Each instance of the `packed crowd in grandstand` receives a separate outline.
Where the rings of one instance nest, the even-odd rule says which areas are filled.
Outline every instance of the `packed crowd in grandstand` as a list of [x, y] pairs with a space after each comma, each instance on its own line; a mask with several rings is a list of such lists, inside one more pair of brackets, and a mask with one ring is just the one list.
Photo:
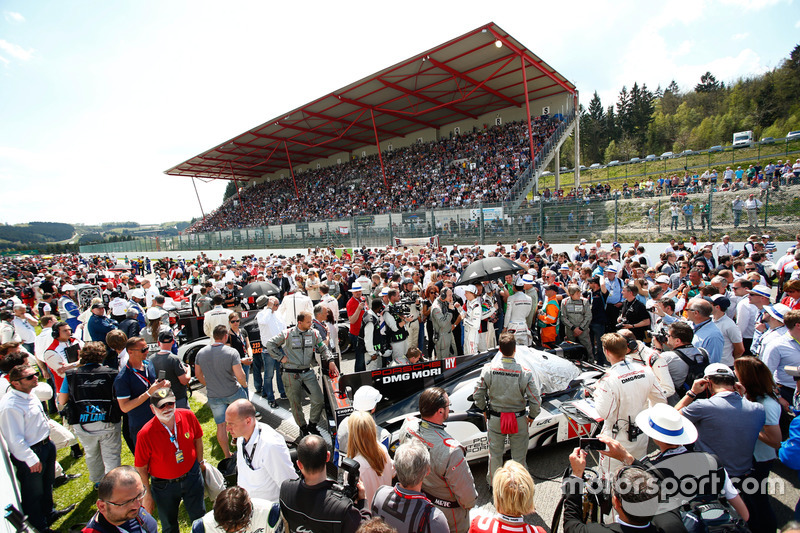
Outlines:
[[[241, 190], [241, 199], [235, 195], [203, 221], [196, 222], [189, 230], [194, 232], [270, 225], [297, 221], [341, 219], [354, 216], [440, 207], [455, 207], [497, 202], [505, 199], [520, 173], [527, 167], [530, 157], [527, 122], [511, 122], [426, 143], [419, 143], [383, 153], [383, 160], [389, 191], [385, 189], [379, 158], [374, 155], [333, 166], [296, 173], [297, 195], [291, 178], [261, 183]], [[534, 150], [538, 152], [559, 125], [559, 119], [536, 117], [532, 119]]]
[[[267, 516], [273, 503], [294, 531], [314, 526], [319, 509], [304, 508], [303, 491], [329, 489], [315, 464], [325, 457], [314, 379], [300, 384], [316, 351], [324, 371], [337, 375], [352, 356], [357, 371], [501, 349], [503, 365], [513, 365], [514, 346], [554, 346], [566, 339], [585, 351], [581, 357], [606, 373], [592, 393], [604, 424], [601, 433], [609, 459], [623, 462], [646, 449], [647, 435], [661, 445], [675, 435], [652, 423], [636, 441], [613, 429], [606, 410], [618, 387], [634, 387], [617, 400], [615, 416], [639, 423], [641, 416], [695, 430], [696, 450], [714, 454], [737, 484], [723, 491], [730, 504], [754, 532], [776, 530], [769, 495], [742, 492], [741, 479], [764, 480], [780, 448], [781, 460], [793, 468], [800, 466], [791, 451], [799, 434], [787, 414], [800, 407], [790, 368], [800, 363], [800, 240], [779, 257], [769, 236], [752, 235], [745, 243], [670, 242], [652, 258], [638, 242], [627, 248], [582, 240], [568, 253], [556, 253], [543, 241], [483, 247], [357, 249], [352, 251], [310, 250], [307, 255], [213, 259], [206, 256], [155, 260], [136, 258], [118, 266], [116, 257], [4, 258], [0, 270], [2, 293], [0, 364], [3, 385], [0, 406], [0, 429], [19, 480], [22, 509], [41, 532], [72, 508], [53, 510], [53, 481], [93, 484], [98, 493], [97, 514], [78, 518], [89, 523], [83, 531], [157, 531], [151, 513], [157, 509], [163, 531], [177, 531], [177, 505], [183, 499], [196, 531], [251, 531], [278, 523]], [[462, 532], [464, 512], [475, 504], [475, 484], [458, 446], [440, 457], [434, 443], [422, 475], [409, 477], [406, 460], [417, 452], [400, 447], [393, 460], [375, 439], [381, 434], [369, 415], [381, 393], [369, 386], [353, 400], [357, 414], [350, 424], [349, 453], [339, 439], [340, 453], [361, 463], [362, 484], [350, 507], [342, 508], [343, 531], [353, 532], [372, 514], [390, 520], [377, 500], [396, 473], [398, 494], [416, 494], [433, 502], [436, 531]], [[192, 374], [204, 385], [224, 456], [236, 456], [240, 488], [223, 490], [211, 511], [202, 504], [202, 471], [209, 471], [202, 430], [188, 407], [186, 392]], [[265, 397], [270, 408], [288, 405], [300, 432], [298, 455], [305, 481], [299, 485], [283, 437], [257, 419], [251, 395]], [[176, 325], [166, 318], [186, 297], [185, 312], [205, 319], [204, 330], [214, 340], [191, 362], [175, 358]], [[433, 387], [420, 398], [421, 427], [403, 425], [411, 447], [416, 434], [447, 420], [445, 391]], [[490, 418], [507, 409], [518, 412], [505, 384], [500, 392], [482, 380], [474, 399]], [[90, 479], [70, 479], [55, 461], [54, 444], [73, 447], [75, 458], [85, 454]], [[459, 283], [480, 261], [504, 258], [516, 261], [504, 277]], [[245, 303], [255, 307], [263, 352], [254, 356], [239, 318]], [[255, 281], [272, 281], [278, 289], [276, 296], [246, 303], [238, 298], [239, 289]], [[530, 424], [539, 412], [539, 391], [522, 383], [521, 396]], [[339, 354], [338, 310], [345, 308], [353, 355]], [[503, 463], [490, 452], [496, 506], [503, 507]], [[122, 441], [134, 452], [136, 470], [119, 466]], [[456, 460], [459, 477], [437, 479], [440, 465]], [[512, 458], [525, 466], [527, 443], [518, 449], [512, 440]], [[585, 458], [578, 450], [569, 457], [574, 471], [581, 471]], [[87, 388], [106, 380], [105, 402]], [[301, 400], [311, 393], [310, 419], [306, 419]], [[574, 532], [576, 515], [566, 513], [565, 529]], [[713, 399], [732, 395], [738, 403], [723, 406]], [[533, 511], [532, 480], [530, 508], [517, 509], [519, 517]], [[77, 293], [95, 287], [88, 302]], [[251, 445], [255, 429], [263, 446]], [[619, 509], [620, 516], [642, 525]], [[479, 531], [480, 519], [469, 530]]]

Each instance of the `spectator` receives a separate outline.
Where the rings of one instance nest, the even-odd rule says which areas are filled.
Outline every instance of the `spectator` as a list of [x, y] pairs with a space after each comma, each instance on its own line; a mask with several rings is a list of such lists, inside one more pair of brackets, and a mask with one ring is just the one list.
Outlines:
[[257, 498], [251, 498], [246, 489], [240, 486], [234, 486], [224, 490], [217, 495], [212, 510], [203, 517], [194, 521], [192, 525], [192, 533], [271, 533], [280, 527], [280, 507], [279, 503]]
[[730, 301], [725, 295], [717, 294], [710, 298], [712, 305], [712, 320], [722, 335], [724, 342], [722, 354], [720, 361], [727, 366], [732, 367], [735, 360], [744, 355], [744, 346], [742, 340], [741, 331], [732, 319], [725, 314], [730, 306]]
[[395, 473], [395, 468], [386, 448], [380, 444], [378, 440], [376, 424], [369, 412], [361, 411], [354, 411], [348, 418], [348, 436], [347, 455], [360, 464], [360, 478], [364, 484], [366, 501], [371, 502], [379, 485], [390, 485]]
[[[382, 397], [381, 393], [374, 387], [367, 385], [362, 385], [354, 392], [352, 405], [355, 412], [360, 411], [374, 415], [377, 404], [381, 401]], [[350, 416], [346, 416], [341, 422], [337, 430], [336, 441], [335, 447], [338, 451], [341, 458], [348, 454], [349, 426]], [[386, 429], [381, 428], [378, 442], [388, 449], [390, 442], [391, 435]]]
[[184, 365], [180, 359], [175, 355], [171, 351], [175, 341], [174, 336], [171, 330], [167, 329], [166, 331], [161, 331], [157, 337], [159, 350], [149, 356], [149, 361], [157, 373], [164, 371], [166, 380], [170, 382], [172, 391], [176, 398], [176, 407], [185, 409], [189, 409], [187, 391], [187, 387], [191, 379], [191, 373], [188, 365]]
[[101, 303], [96, 303], [91, 305], [91, 315], [87, 324], [87, 330], [91, 339], [95, 341], [99, 341], [105, 343], [105, 339], [108, 332], [118, 328], [117, 321], [109, 318], [105, 316], [105, 306]]
[[303, 478], [284, 481], [280, 490], [280, 502], [281, 512], [286, 524], [287, 533], [299, 533], [310, 530], [316, 533], [354, 533], [360, 524], [371, 517], [370, 511], [366, 508], [364, 483], [359, 481], [357, 498], [355, 502], [346, 498], [333, 487], [334, 482], [326, 478], [326, 463], [331, 459], [324, 440], [319, 435], [306, 435], [300, 442], [297, 449], [297, 464]]
[[107, 473], [99, 483], [97, 489], [98, 493], [96, 503], [97, 511], [83, 529], [81, 533], [159, 533], [156, 521], [142, 505], [146, 492], [138, 472], [132, 466], [120, 466]]
[[277, 386], [281, 399], [287, 399], [282, 378], [283, 373], [280, 365], [267, 351], [264, 347], [265, 342], [287, 329], [285, 325], [276, 314], [279, 304], [278, 298], [273, 296], [268, 299], [267, 306], [256, 315], [256, 320], [258, 324], [262, 348], [260, 356], [263, 361], [264, 372], [263, 387], [259, 390], [255, 378], [253, 383], [256, 384], [257, 392], [266, 397], [271, 408], [277, 408], [277, 404], [272, 383], [273, 377], [277, 376]]
[[238, 477], [237, 483], [255, 498], [274, 502], [278, 501], [281, 484], [285, 481], [296, 477], [289, 451], [282, 436], [270, 426], [256, 420], [256, 409], [248, 400], [240, 399], [233, 402], [226, 410], [226, 426], [228, 431], [236, 441], [236, 458]]
[[724, 338], [712, 319], [713, 307], [709, 302], [701, 298], [694, 298], [689, 301], [686, 308], [688, 320], [692, 323], [694, 331], [693, 345], [699, 348], [703, 348], [709, 353], [709, 361], [712, 363], [717, 363], [721, 361], [724, 347]]
[[238, 399], [247, 399], [247, 383], [239, 355], [233, 348], [225, 345], [228, 338], [228, 328], [224, 325], [216, 325], [213, 330], [213, 343], [201, 349], [198, 353], [195, 360], [195, 373], [197, 378], [206, 388], [208, 403], [217, 426], [217, 439], [225, 457], [231, 457], [227, 433], [225, 427], [225, 412], [228, 406]]
[[154, 393], [149, 403], [154, 416], [142, 429], [137, 441], [135, 457], [135, 464], [146, 491], [143, 502], [144, 507], [150, 512], [157, 506], [162, 531], [166, 533], [179, 533], [178, 512], [181, 499], [191, 521], [200, 518], [205, 514], [203, 472], [206, 468], [203, 459], [203, 431], [194, 413], [187, 409], [176, 409], [174, 393], [168, 388], [161, 388]]
[[534, 496], [535, 488], [533, 480], [527, 468], [518, 462], [512, 460], [505, 463], [494, 475], [492, 484], [493, 504], [499, 515], [479, 515], [472, 520], [469, 533], [508, 533], [521, 531], [525, 533], [545, 533], [544, 529], [538, 526], [525, 525], [520, 529], [524, 517], [535, 513]]

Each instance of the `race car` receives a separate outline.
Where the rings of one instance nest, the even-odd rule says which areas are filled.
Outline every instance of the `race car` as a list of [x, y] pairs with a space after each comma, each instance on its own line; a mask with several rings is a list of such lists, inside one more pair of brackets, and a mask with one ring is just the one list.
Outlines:
[[[325, 373], [320, 379], [324, 394], [327, 431], [322, 432], [337, 451], [336, 428], [352, 411], [352, 397], [360, 386], [370, 385], [382, 392], [382, 399], [376, 407], [375, 418], [377, 425], [391, 434], [389, 449], [392, 455], [398, 444], [399, 431], [406, 416], [418, 416], [418, 399], [424, 389], [434, 386], [444, 387], [450, 397], [451, 413], [447, 423], [447, 432], [464, 446], [468, 462], [488, 458], [488, 440], [485, 416], [473, 405], [472, 396], [483, 365], [499, 355], [496, 349], [484, 353], [423, 362], [416, 364], [341, 375], [332, 379]], [[530, 449], [581, 437], [594, 436], [599, 430], [601, 421], [596, 416], [590, 400], [584, 398], [585, 389], [602, 376], [603, 368], [581, 360], [585, 351], [580, 345], [565, 343], [548, 352], [518, 346], [516, 358], [534, 371], [542, 396], [541, 412], [529, 427]], [[284, 407], [268, 408], [261, 397], [255, 396], [251, 399], [262, 414], [262, 421], [274, 427], [291, 444], [299, 438], [299, 430], [292, 420], [291, 413]]]

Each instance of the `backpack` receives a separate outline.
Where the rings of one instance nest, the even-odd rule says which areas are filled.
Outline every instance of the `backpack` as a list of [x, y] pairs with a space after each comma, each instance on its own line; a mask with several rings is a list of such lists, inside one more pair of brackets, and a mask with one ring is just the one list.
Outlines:
[[729, 506], [718, 501], [708, 503], [698, 502], [691, 502], [686, 510], [681, 513], [683, 523], [689, 533], [742, 533], [750, 531], [742, 519], [731, 514], [729, 510]]
[[688, 372], [684, 382], [680, 388], [682, 396], [688, 390], [690, 389], [695, 380], [703, 378], [705, 369], [709, 364], [709, 359], [708, 352], [703, 348], [697, 348], [702, 358], [700, 362], [696, 361], [695, 356], [690, 357], [683, 353], [680, 347], [673, 350], [688, 367]]

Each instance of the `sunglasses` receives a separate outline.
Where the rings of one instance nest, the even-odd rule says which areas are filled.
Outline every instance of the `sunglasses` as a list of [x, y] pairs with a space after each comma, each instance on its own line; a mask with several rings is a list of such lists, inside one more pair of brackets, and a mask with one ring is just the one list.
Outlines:
[[37, 374], [30, 374], [32, 375], [25, 376], [20, 378], [19, 381], [24, 381], [22, 380], [28, 381], [32, 381], [33, 379], [38, 377]]
[[240, 323], [240, 320], [231, 320], [230, 323]]

